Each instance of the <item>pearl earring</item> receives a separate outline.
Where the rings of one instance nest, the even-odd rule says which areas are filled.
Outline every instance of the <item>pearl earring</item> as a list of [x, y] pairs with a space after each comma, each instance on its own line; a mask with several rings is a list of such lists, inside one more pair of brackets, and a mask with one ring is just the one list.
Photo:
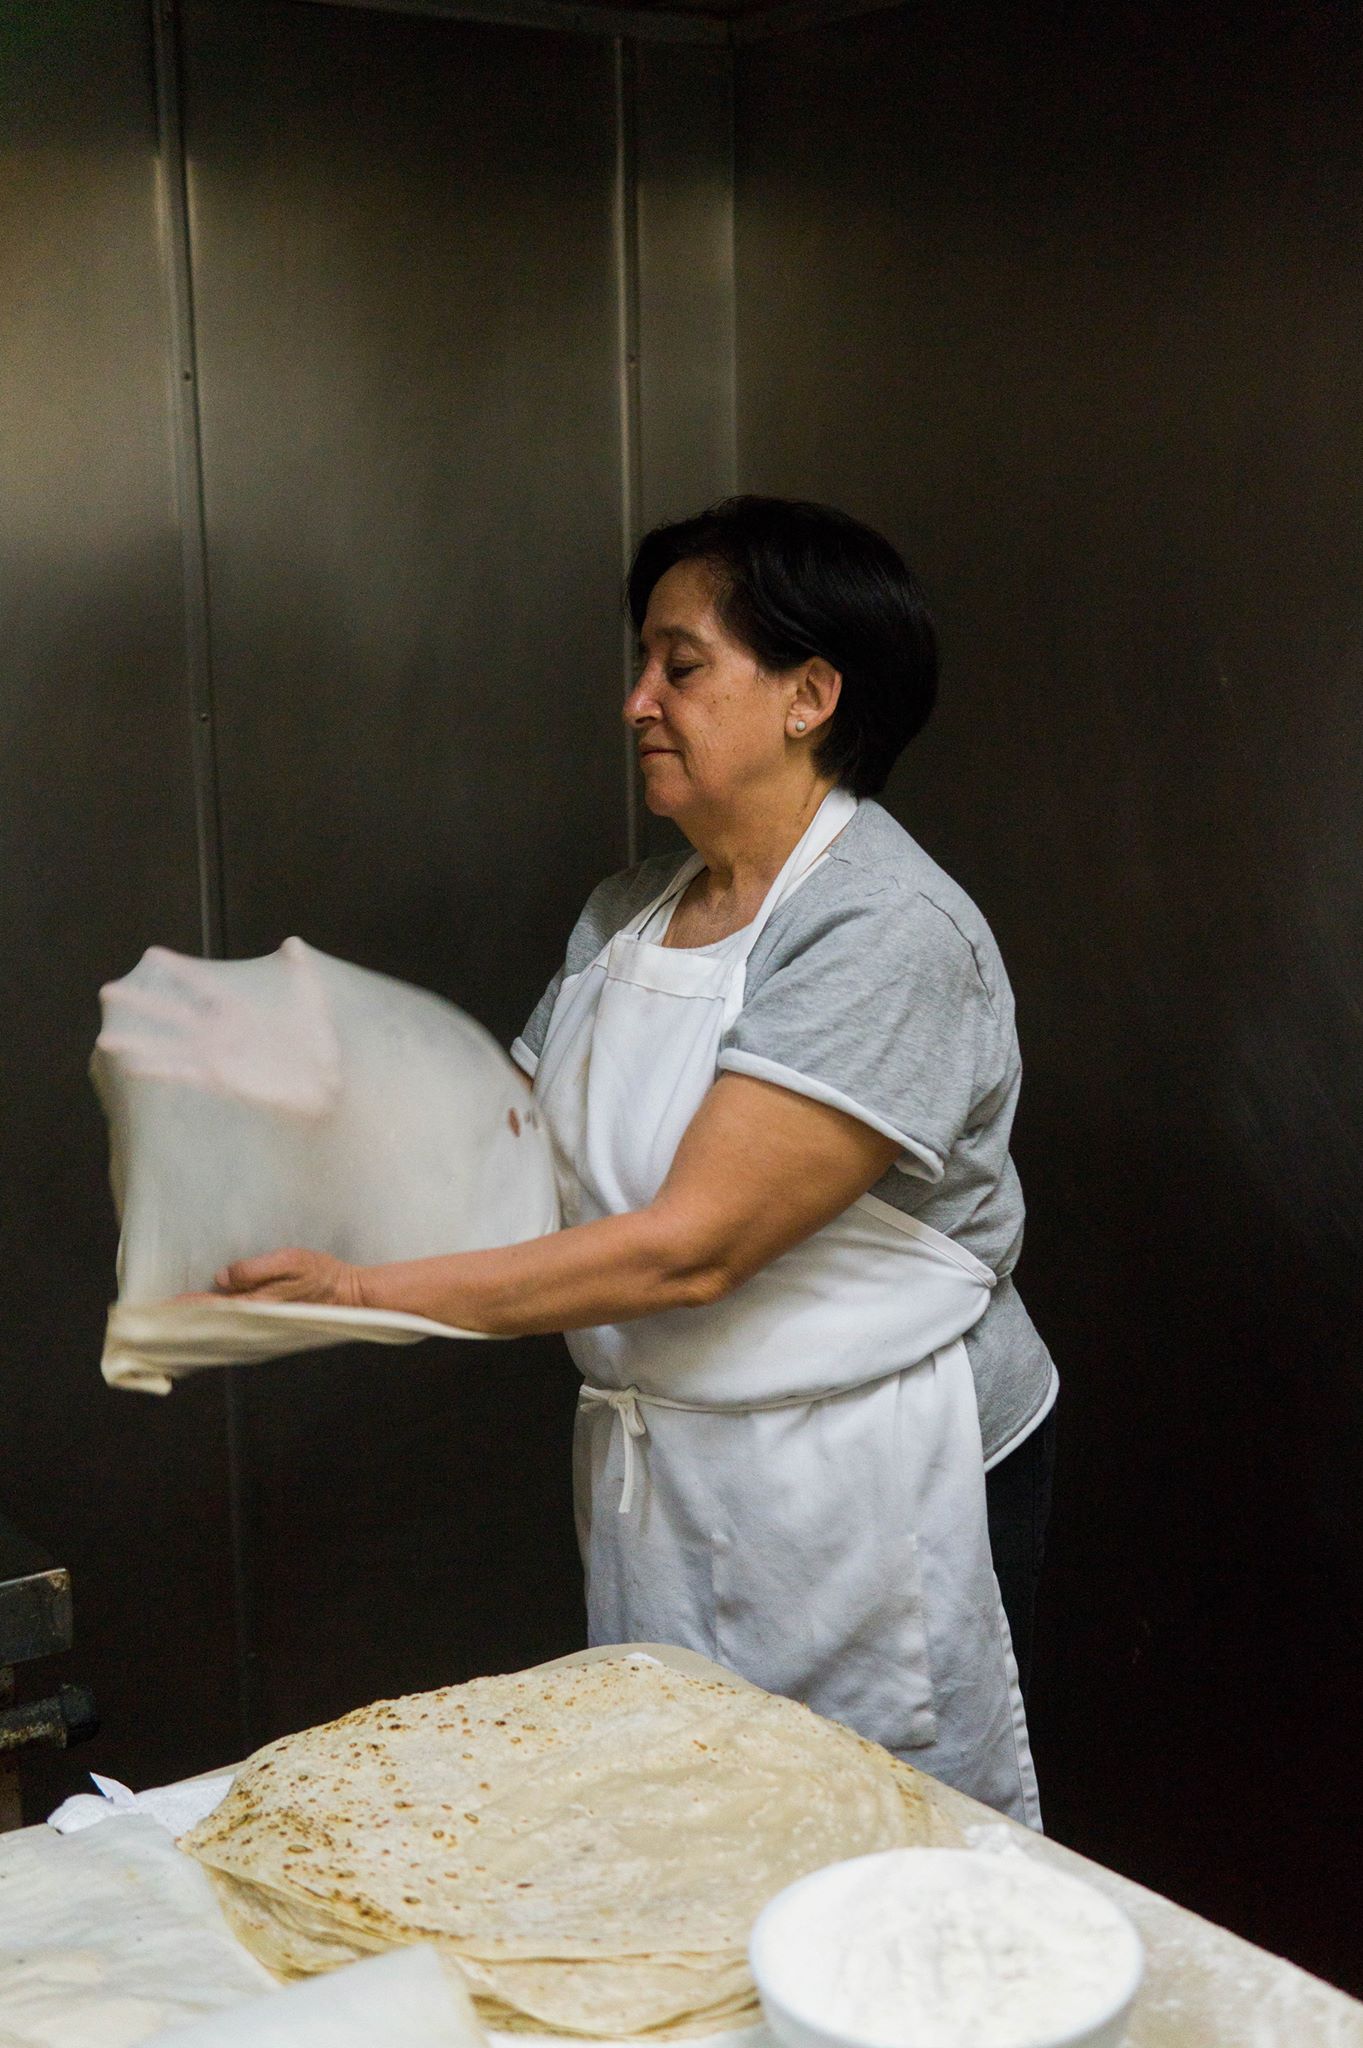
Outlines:
[[806, 729], [806, 721], [798, 718], [795, 722], [795, 731], [802, 734]]

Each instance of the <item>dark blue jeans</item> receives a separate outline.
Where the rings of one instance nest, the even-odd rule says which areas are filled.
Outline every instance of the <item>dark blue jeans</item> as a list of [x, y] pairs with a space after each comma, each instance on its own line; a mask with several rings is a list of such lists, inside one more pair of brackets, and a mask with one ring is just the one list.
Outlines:
[[1036, 1594], [1051, 1507], [1056, 1443], [1056, 1412], [1054, 1406], [1045, 1421], [1014, 1451], [986, 1475], [988, 1527], [995, 1572], [1010, 1629], [1024, 1700], [1027, 1693], [1031, 1670]]

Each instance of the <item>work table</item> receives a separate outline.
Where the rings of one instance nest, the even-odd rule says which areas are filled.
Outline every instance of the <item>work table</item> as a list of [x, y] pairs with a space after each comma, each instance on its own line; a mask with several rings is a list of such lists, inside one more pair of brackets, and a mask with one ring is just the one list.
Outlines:
[[[1087, 1881], [1115, 1901], [1136, 1923], [1146, 1947], [1146, 1976], [1134, 2007], [1124, 2048], [1363, 2048], [1363, 2004], [1297, 1968], [1046, 1838], [1037, 1835], [951, 1788], [920, 1776], [933, 1840], [943, 1845], [965, 1842], [985, 1849], [1009, 1842], [1039, 1861]], [[183, 1872], [187, 1895], [200, 1885], [199, 1925], [179, 1959], [168, 1941], [165, 1968], [167, 1995], [184, 1996], [193, 1976], [191, 1953], [217, 1957], [213, 1967], [228, 1974], [211, 2003], [228, 2004], [249, 1993], [263, 1973], [230, 1938], [196, 1866]], [[85, 1837], [59, 1838], [41, 1827], [0, 1839], [0, 1978], [6, 1961], [4, 1889], [5, 1861], [39, 1860], [50, 1874], [60, 1870], [60, 1858]], [[633, 1645], [680, 1669], [708, 1677], [733, 1677], [689, 1652], [665, 1646]], [[153, 1840], [154, 1822], [136, 1821], [152, 1864], [187, 1865], [163, 1835]], [[82, 1897], [69, 1883], [62, 1885], [67, 1944], [82, 1926]], [[109, 1920], [111, 1875], [107, 1867], [98, 1873], [103, 1892], [89, 1897], [88, 1924]], [[737, 2048], [769, 2048], [764, 2029], [726, 2037]], [[578, 1664], [621, 1654], [618, 1649], [581, 1652], [558, 1663]], [[71, 1856], [71, 1877], [93, 1866], [88, 1853]], [[55, 2041], [57, 2035], [20, 2035], [19, 2040]], [[130, 1892], [146, 1880], [129, 1871]], [[53, 1954], [52, 1978], [60, 1978], [60, 1957]], [[118, 1824], [101, 1821], [95, 1833]]]

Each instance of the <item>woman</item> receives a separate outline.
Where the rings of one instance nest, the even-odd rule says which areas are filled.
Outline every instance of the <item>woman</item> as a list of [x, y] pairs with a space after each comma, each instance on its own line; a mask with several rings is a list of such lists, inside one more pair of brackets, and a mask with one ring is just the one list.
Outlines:
[[677, 822], [694, 853], [647, 862], [597, 889], [570, 938], [566, 960], [514, 1048], [555, 1141], [565, 1228], [555, 1236], [498, 1250], [361, 1269], [296, 1250], [238, 1263], [217, 1279], [224, 1291], [368, 1304], [504, 1335], [564, 1330], [582, 1375], [574, 1475], [592, 1640], [683, 1643], [851, 1725], [939, 1776], [1033, 1823], [1039, 1816], [1021, 1696], [991, 1562], [977, 1380], [992, 1450], [1010, 1449], [1038, 1426], [1053, 1400], [1054, 1370], [1007, 1279], [1020, 1240], [1022, 1204], [1006, 1149], [1019, 1080], [1010, 991], [988, 929], [968, 899], [870, 797], [929, 713], [935, 692], [935, 639], [917, 584], [885, 539], [828, 508], [750, 496], [645, 538], [628, 581], [643, 666], [626, 702], [650, 809]]

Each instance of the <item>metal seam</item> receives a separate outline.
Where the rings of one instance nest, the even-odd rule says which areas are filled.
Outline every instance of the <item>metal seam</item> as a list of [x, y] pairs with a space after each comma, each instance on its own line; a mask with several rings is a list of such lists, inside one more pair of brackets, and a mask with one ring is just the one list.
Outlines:
[[[641, 488], [641, 431], [639, 357], [639, 273], [637, 111], [638, 80], [637, 49], [632, 40], [618, 35], [614, 42], [616, 145], [614, 224], [617, 297], [617, 345], [621, 490], [621, 579], [626, 578], [639, 532]], [[627, 863], [632, 866], [639, 858], [639, 818], [634, 750], [627, 731], [622, 738]], [[632, 682], [634, 658], [634, 626], [627, 613], [622, 623], [622, 682], [626, 692]]]
[[[215, 728], [205, 502], [187, 174], [183, 119], [183, 80], [177, 0], [152, 0], [151, 14], [157, 114], [157, 181], [171, 357], [171, 403], [194, 796], [201, 948], [206, 957], [221, 956], [225, 942], [221, 810]], [[248, 1535], [245, 1423], [238, 1368], [223, 1373], [230, 1560], [234, 1622], [237, 1721], [243, 1753], [257, 1746], [253, 1584]]]
[[727, 205], [728, 330], [725, 340], [728, 356], [728, 430], [729, 490], [736, 492], [741, 488], [739, 470], [738, 229], [737, 166], [737, 77], [738, 45], [731, 32], [726, 47], [726, 146], [724, 170]]
[[220, 813], [214, 719], [201, 435], [176, 0], [154, 0], [153, 17], [158, 127], [158, 193], [162, 218], [171, 348], [172, 413], [185, 632], [186, 676], [190, 706], [202, 951], [210, 957], [221, 953], [224, 939]]

